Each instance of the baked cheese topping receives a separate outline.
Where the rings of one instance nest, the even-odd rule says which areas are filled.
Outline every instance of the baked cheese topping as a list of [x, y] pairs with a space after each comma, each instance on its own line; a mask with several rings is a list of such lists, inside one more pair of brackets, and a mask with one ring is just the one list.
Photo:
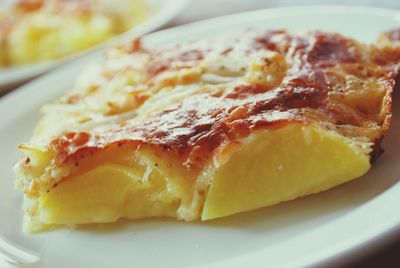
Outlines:
[[[105, 104], [96, 111], [83, 112], [90, 122], [98, 117], [107, 118], [111, 114], [124, 114], [135, 110], [135, 115], [109, 126], [97, 127], [85, 132], [69, 133], [54, 140], [50, 145], [58, 157], [57, 164], [61, 165], [67, 160], [82, 152], [128, 142], [152, 146], [157, 149], [174, 153], [189, 167], [197, 165], [201, 167], [208, 161], [218, 147], [224, 144], [249, 135], [253, 130], [271, 127], [275, 124], [288, 121], [300, 121], [308, 124], [319, 123], [355, 140], [378, 141], [387, 127], [390, 116], [390, 95], [392, 91], [394, 73], [371, 61], [367, 47], [337, 34], [314, 32], [298, 35], [292, 35], [284, 31], [260, 33], [250, 31], [236, 37], [183, 44], [165, 49], [152, 49], [135, 44], [133, 50], [125, 47], [108, 54], [120, 53], [117, 58], [128, 57], [135, 66], [121, 64], [120, 69], [114, 70], [115, 58], [107, 59], [111, 64], [105, 63], [100, 80], [108, 76], [112, 81], [122, 74], [140, 77], [130, 85], [125, 84], [114, 96], [120, 97], [122, 101], [106, 99], [99, 101], [97, 94], [104, 96], [104, 90], [115, 90], [108, 80], [93, 93], [82, 92], [70, 94], [59, 103], [66, 110], [87, 102], [96, 101], [95, 105]], [[86, 139], [76, 142], [75, 138], [83, 135]]]
[[388, 69], [394, 70], [394, 73], [398, 73], [400, 66], [399, 60], [400, 56], [400, 29], [394, 29], [389, 31], [385, 32], [379, 36], [376, 45], [373, 45], [371, 51], [373, 61], [377, 64], [385, 66]]

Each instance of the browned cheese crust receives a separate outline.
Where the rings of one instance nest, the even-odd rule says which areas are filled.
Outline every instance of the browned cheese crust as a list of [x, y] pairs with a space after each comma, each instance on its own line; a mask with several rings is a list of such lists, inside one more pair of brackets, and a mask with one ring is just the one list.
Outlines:
[[[147, 64], [144, 71], [147, 76], [145, 84], [148, 91], [156, 85], [154, 81], [166, 71], [189, 68], [212, 56], [218, 55], [222, 56], [237, 55], [244, 57], [255, 51], [263, 52], [276, 51], [285, 58], [287, 65], [275, 67], [287, 69], [283, 77], [273, 85], [258, 83], [244, 83], [228, 89], [223, 86], [203, 85], [204, 89], [201, 93], [187, 97], [181, 103], [170, 105], [142, 120], [129, 120], [90, 132], [69, 132], [51, 142], [51, 149], [56, 160], [54, 164], [59, 166], [69, 161], [76, 161], [96, 151], [113, 146], [121, 146], [128, 143], [137, 147], [147, 147], [161, 155], [176, 158], [189, 169], [200, 170], [210, 159], [218, 147], [247, 136], [255, 130], [270, 128], [292, 121], [298, 121], [306, 124], [317, 123], [355, 140], [367, 139], [375, 143], [371, 159], [375, 160], [381, 152], [380, 142], [390, 123], [391, 115], [392, 92], [397, 74], [400, 51], [398, 47], [378, 44], [399, 39], [400, 31], [396, 30], [383, 35], [377, 45], [366, 46], [339, 34], [314, 31], [303, 34], [291, 34], [283, 30], [275, 30], [252, 35], [244, 33], [232, 38], [222, 46], [210, 41], [207, 45], [183, 44], [163, 49], [147, 48], [137, 40], [131, 45], [123, 48], [126, 53], [147, 53], [151, 59]], [[142, 100], [138, 106], [145, 102], [146, 96], [145, 92]], [[264, 64], [268, 66], [269, 62], [266, 57]]]

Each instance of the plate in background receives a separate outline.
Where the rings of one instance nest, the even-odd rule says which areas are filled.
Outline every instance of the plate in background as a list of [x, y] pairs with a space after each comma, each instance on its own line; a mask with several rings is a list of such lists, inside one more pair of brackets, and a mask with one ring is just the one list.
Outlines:
[[[103, 48], [119, 40], [127, 40], [153, 31], [161, 27], [170, 21], [180, 13], [188, 4], [191, 0], [144, 0], [148, 6], [150, 11], [149, 17], [144, 22], [139, 24], [131, 29], [93, 47], [76, 53], [63, 59], [40, 63], [35, 63], [12, 67], [0, 68], [0, 93], [4, 92], [49, 71], [54, 68], [62, 64], [64, 64], [85, 54], [87, 54]], [[8, 2], [3, 2], [3, 5]], [[16, 1], [12, 0], [9, 2]]]
[[[400, 227], [400, 214], [398, 208], [400, 201], [400, 107], [398, 95], [395, 99], [393, 123], [384, 140], [385, 153], [367, 174], [361, 178], [325, 192], [288, 202], [275, 206], [203, 223], [198, 222], [192, 223], [156, 219], [133, 221], [121, 221], [116, 224], [74, 230], [61, 229], [33, 235], [26, 235], [21, 232], [21, 194], [14, 190], [12, 166], [21, 156], [15, 147], [20, 143], [28, 140], [38, 119], [38, 109], [45, 103], [61, 95], [70, 88], [74, 79], [81, 71], [82, 65], [101, 59], [101, 53], [96, 53], [71, 63], [11, 93], [0, 100], [0, 222], [0, 267], [15, 267], [20, 263], [27, 263], [26, 267], [120, 267], [265, 267], [325, 265], [340, 264], [367, 253], [394, 238]], [[348, 7], [304, 7], [274, 9], [238, 14], [200, 22], [148, 35], [144, 39], [145, 43], [161, 45], [189, 39], [214, 35], [224, 31], [236, 30], [250, 26], [263, 29], [286, 28], [292, 31], [314, 29], [338, 32], [364, 42], [372, 42], [379, 33], [390, 28], [400, 27], [400, 15], [394, 11], [370, 8]]]

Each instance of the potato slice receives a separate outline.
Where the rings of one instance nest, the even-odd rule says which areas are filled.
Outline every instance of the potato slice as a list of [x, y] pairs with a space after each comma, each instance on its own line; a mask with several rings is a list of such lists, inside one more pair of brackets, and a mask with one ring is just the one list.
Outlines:
[[284, 201], [294, 199], [298, 197], [322, 191], [362, 175], [370, 168], [369, 158], [366, 150], [350, 140], [316, 126], [310, 126], [295, 123], [276, 129], [260, 131], [248, 140], [241, 149], [233, 154], [227, 163], [214, 171], [214, 176], [212, 180], [201, 217], [203, 221], [275, 204]]

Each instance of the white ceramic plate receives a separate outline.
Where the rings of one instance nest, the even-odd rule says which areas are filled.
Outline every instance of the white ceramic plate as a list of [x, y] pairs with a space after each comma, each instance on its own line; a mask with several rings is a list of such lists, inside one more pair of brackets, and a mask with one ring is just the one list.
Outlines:
[[[43, 63], [29, 64], [27, 65], [0, 69], [0, 93], [18, 85], [46, 72], [58, 66], [85, 54], [93, 52], [113, 43], [117, 40], [125, 39], [125, 40], [148, 33], [157, 29], [166, 24], [180, 13], [191, 0], [145, 0], [146, 3], [149, 8], [149, 18], [145, 21], [128, 31], [112, 38], [112, 39], [86, 50], [77, 53], [64, 59]], [[0, 9], [3, 5], [16, 0], [4, 0], [6, 2], [0, 3]]]
[[[41, 105], [65, 92], [85, 63], [97, 60], [102, 56], [95, 54], [72, 63], [23, 87], [0, 100], [0, 254], [0, 267], [12, 267], [17, 263], [26, 263], [36, 267], [98, 267], [236, 267], [255, 267], [302, 266], [320, 264], [342, 263], [374, 249], [380, 244], [388, 242], [389, 237], [394, 237], [400, 226], [399, 206], [400, 202], [400, 104], [396, 96], [393, 124], [384, 141], [386, 152], [368, 174], [362, 178], [325, 192], [272, 207], [204, 223], [185, 223], [172, 220], [144, 220], [132, 222], [122, 222], [112, 225], [74, 230], [63, 229], [32, 235], [21, 234], [21, 194], [14, 190], [12, 166], [21, 155], [16, 149], [17, 145], [29, 138], [38, 118], [38, 110]], [[235, 15], [206, 21], [148, 35], [144, 41], [155, 44], [165, 44], [191, 38], [213, 35], [222, 31], [244, 28], [250, 26], [264, 28], [287, 28], [292, 30], [318, 29], [339, 32], [365, 42], [371, 42], [381, 31], [400, 26], [400, 16], [394, 11], [366, 8], [338, 7], [304, 7], [298, 8], [273, 9]]]

